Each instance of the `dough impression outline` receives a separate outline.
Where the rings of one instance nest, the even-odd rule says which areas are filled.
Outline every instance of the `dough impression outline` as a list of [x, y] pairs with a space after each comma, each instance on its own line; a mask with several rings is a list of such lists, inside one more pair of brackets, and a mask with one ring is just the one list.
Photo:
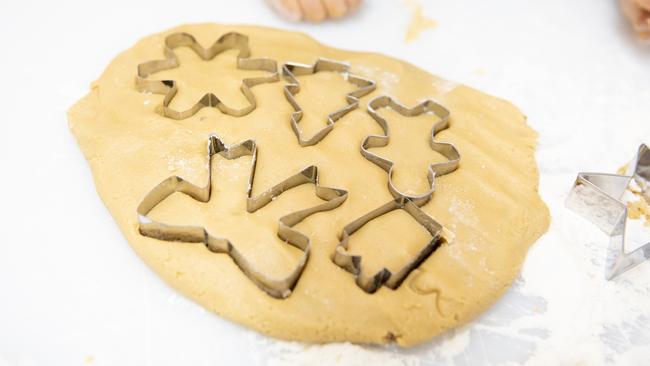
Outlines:
[[[428, 202], [433, 196], [435, 189], [435, 177], [451, 173], [458, 168], [460, 161], [460, 154], [453, 144], [434, 141], [436, 134], [449, 127], [450, 112], [446, 108], [432, 100], [427, 100], [410, 108], [405, 106], [388, 96], [379, 96], [370, 101], [367, 108], [370, 115], [381, 127], [384, 135], [368, 135], [361, 144], [361, 154], [368, 160], [374, 163], [387, 172], [388, 180], [388, 189], [396, 199], [356, 219], [344, 227], [333, 257], [333, 262], [354, 275], [358, 286], [368, 293], [374, 293], [383, 285], [396, 290], [408, 275], [433, 253], [442, 243], [453, 241], [453, 234], [444, 229], [445, 228], [419, 208]], [[423, 194], [411, 195], [402, 192], [393, 184], [392, 177], [394, 163], [369, 151], [370, 148], [387, 146], [390, 140], [388, 121], [378, 114], [380, 108], [390, 108], [403, 116], [412, 117], [424, 114], [431, 113], [438, 117], [439, 121], [434, 124], [431, 131], [429, 142], [431, 148], [447, 158], [447, 162], [429, 164], [427, 177], [431, 188]], [[429, 242], [422, 246], [416, 255], [408, 263], [395, 273], [384, 267], [376, 273], [371, 275], [363, 271], [361, 256], [353, 255], [348, 252], [349, 240], [352, 235], [366, 224], [382, 215], [401, 208], [410, 215], [431, 234], [432, 238]]]
[[[256, 196], [252, 194], [258, 150], [254, 140], [248, 140], [228, 147], [217, 135], [211, 135], [208, 140], [208, 183], [203, 187], [195, 185], [177, 176], [171, 176], [161, 182], [146, 195], [137, 208], [139, 231], [142, 235], [165, 241], [177, 241], [193, 243], [203, 243], [211, 252], [228, 254], [244, 273], [250, 279], [261, 289], [276, 298], [285, 298], [290, 295], [302, 273], [309, 258], [311, 243], [308, 237], [293, 227], [315, 213], [331, 210], [341, 205], [347, 199], [347, 191], [339, 189], [320, 186], [318, 180], [318, 171], [316, 166], [309, 166]], [[299, 249], [303, 252], [294, 270], [285, 278], [272, 278], [254, 268], [245, 257], [230, 240], [210, 234], [204, 227], [171, 225], [152, 220], [148, 215], [152, 210], [172, 194], [177, 192], [185, 194], [200, 202], [208, 202], [211, 196], [212, 184], [212, 158], [218, 154], [227, 159], [236, 159], [243, 156], [252, 156], [252, 164], [247, 191], [247, 210], [250, 214], [262, 208], [288, 190], [307, 183], [314, 184], [316, 196], [325, 201], [321, 204], [284, 215], [278, 221], [278, 236], [287, 243]]]
[[[139, 91], [165, 95], [161, 104], [156, 111], [163, 116], [178, 120], [189, 118], [205, 107], [215, 107], [223, 113], [238, 117], [246, 115], [253, 111], [257, 105], [257, 100], [251, 89], [255, 85], [272, 82], [280, 80], [276, 61], [268, 58], [251, 58], [248, 37], [240, 33], [231, 32], [223, 35], [208, 48], [202, 47], [193, 36], [187, 33], [172, 33], [166, 37], [164, 51], [165, 59], [150, 61], [139, 64], [137, 68], [136, 87]], [[180, 63], [173, 49], [181, 47], [189, 47], [202, 59], [207, 61], [212, 59], [224, 51], [231, 49], [240, 50], [237, 59], [237, 68], [247, 70], [257, 70], [269, 72], [269, 76], [242, 79], [241, 91], [250, 105], [240, 109], [230, 107], [225, 104], [214, 94], [210, 92], [206, 93], [190, 108], [182, 111], [178, 111], [169, 107], [178, 90], [177, 83], [173, 80], [150, 80], [149, 76], [158, 72], [178, 67]]]

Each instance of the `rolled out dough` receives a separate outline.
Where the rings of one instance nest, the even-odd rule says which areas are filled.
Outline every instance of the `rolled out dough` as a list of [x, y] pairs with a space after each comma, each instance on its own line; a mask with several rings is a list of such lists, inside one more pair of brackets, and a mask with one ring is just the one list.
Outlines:
[[[537, 193], [538, 175], [535, 159], [536, 133], [526, 125], [524, 116], [510, 103], [437, 78], [405, 62], [377, 54], [342, 51], [324, 46], [302, 34], [259, 27], [204, 24], [183, 26], [145, 38], [113, 60], [87, 96], [69, 110], [70, 127], [90, 165], [100, 195], [135, 252], [171, 286], [217, 314], [277, 338], [314, 342], [396, 343], [407, 348], [470, 320], [494, 303], [517, 276], [529, 246], [548, 228], [549, 212]], [[231, 145], [253, 137], [260, 148], [253, 191], [257, 194], [311, 164], [319, 167], [321, 185], [346, 189], [350, 197], [337, 209], [313, 215], [296, 227], [312, 239], [311, 257], [291, 296], [276, 300], [262, 291], [224, 254], [211, 253], [201, 244], [162, 241], [139, 235], [136, 208], [147, 191], [172, 174], [204, 186], [207, 176], [206, 141], [212, 132]], [[451, 110], [451, 127], [435, 136], [437, 140], [455, 144], [462, 156], [459, 170], [436, 179], [436, 194], [423, 209], [456, 236], [454, 241], [440, 247], [395, 290], [384, 287], [370, 295], [357, 286], [352, 275], [334, 264], [331, 259], [344, 225], [390, 200], [385, 172], [362, 157], [359, 148], [364, 136], [382, 131], [366, 111], [366, 102], [385, 93], [410, 106], [430, 97]], [[164, 96], [138, 92], [134, 83], [137, 64], [163, 58], [164, 36], [176, 32], [189, 32], [206, 48], [224, 33], [233, 31], [249, 35], [252, 56], [310, 64], [320, 57], [349, 62], [352, 73], [377, 81], [377, 90], [361, 99], [360, 107], [337, 122], [332, 132], [314, 147], [300, 147], [288, 120], [293, 110], [283, 96], [284, 80], [253, 87], [259, 106], [245, 117], [233, 117], [209, 107], [184, 120], [167, 119], [155, 111]], [[214, 157], [212, 199], [204, 204], [174, 193], [152, 212], [153, 218], [170, 224], [203, 226], [213, 234], [232, 240], [259, 270], [274, 276], [286, 276], [302, 253], [277, 238], [277, 220], [282, 215], [320, 203], [311, 184], [289, 190], [258, 212], [246, 213], [245, 205], [250, 156], [232, 160]], [[150, 79], [176, 79], [180, 89], [170, 106], [184, 110], [209, 91], [233, 107], [243, 107], [247, 103], [240, 90], [241, 78], [266, 75], [262, 72], [236, 69], [236, 53], [229, 50], [206, 62], [188, 48], [178, 48], [179, 67], [152, 75]], [[387, 147], [376, 149], [376, 153], [396, 162], [394, 181], [403, 192], [423, 192], [427, 189], [426, 166], [443, 158], [431, 150], [427, 142], [435, 117], [427, 115], [407, 118], [387, 109], [380, 112], [388, 121], [392, 140]], [[350, 252], [361, 255], [366, 269], [399, 268], [429, 239], [429, 234], [403, 211], [395, 211], [365, 225], [350, 241]], [[300, 125], [307, 135], [323, 127], [327, 114], [345, 105], [345, 95], [355, 88], [339, 74], [324, 72], [298, 77], [302, 87], [296, 97], [306, 113]]]

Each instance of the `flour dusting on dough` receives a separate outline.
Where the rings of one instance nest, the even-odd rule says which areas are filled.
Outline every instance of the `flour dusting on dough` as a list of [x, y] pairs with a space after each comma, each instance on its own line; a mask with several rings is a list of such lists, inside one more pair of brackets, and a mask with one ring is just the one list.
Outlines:
[[475, 207], [474, 203], [469, 201], [460, 199], [458, 198], [454, 198], [451, 203], [449, 207], [449, 212], [453, 215], [455, 219], [461, 222], [466, 225], [472, 226], [478, 224], [478, 219], [473, 213]]
[[354, 65], [355, 71], [363, 76], [374, 80], [377, 84], [381, 86], [382, 90], [387, 93], [390, 93], [399, 82], [399, 76], [396, 74], [386, 70], [376, 67], [359, 64], [360, 65]]
[[441, 79], [434, 84], [440, 95], [440, 98], [444, 99], [445, 95], [452, 92], [454, 90], [460, 85], [456, 83], [451, 81]]
[[267, 365], [272, 366], [286, 366], [301, 365], [326, 366], [335, 365], [358, 366], [376, 365], [389, 366], [421, 366], [420, 358], [413, 356], [406, 356], [388, 348], [379, 349], [367, 348], [348, 343], [306, 346], [302, 344], [293, 342], [276, 342], [273, 344], [267, 344], [265, 350], [267, 353]]

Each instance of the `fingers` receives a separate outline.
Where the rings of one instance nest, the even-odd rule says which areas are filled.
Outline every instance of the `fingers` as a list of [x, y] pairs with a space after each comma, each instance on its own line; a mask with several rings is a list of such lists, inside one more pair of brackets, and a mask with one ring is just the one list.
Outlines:
[[347, 5], [350, 13], [351, 12], [352, 12], [359, 8], [360, 4], [361, 4], [362, 0], [346, 0]]
[[[363, 0], [266, 0], [269, 5], [276, 11], [286, 18], [293, 21], [306, 20], [312, 22], [319, 22], [329, 18], [339, 18], [347, 15], [355, 11], [360, 5]], [[650, 1], [650, 0], [638, 0], [641, 1]]]
[[647, 10], [645, 11], [650, 11], [650, 0], [635, 0], [635, 3], [642, 9]]
[[272, 8], [283, 16], [293, 21], [297, 21], [301, 20], [302, 16], [302, 11], [298, 2], [298, 0], [266, 0]]
[[648, 0], [620, 0], [621, 7], [624, 14], [632, 24], [636, 32], [643, 38], [650, 38], [650, 11], [644, 6], [650, 5]]
[[325, 7], [330, 18], [340, 18], [348, 13], [348, 6], [345, 0], [322, 0]]
[[327, 16], [327, 11], [322, 1], [320, 0], [298, 0], [303, 14], [303, 18], [308, 21], [315, 22], [319, 22], [324, 20]]

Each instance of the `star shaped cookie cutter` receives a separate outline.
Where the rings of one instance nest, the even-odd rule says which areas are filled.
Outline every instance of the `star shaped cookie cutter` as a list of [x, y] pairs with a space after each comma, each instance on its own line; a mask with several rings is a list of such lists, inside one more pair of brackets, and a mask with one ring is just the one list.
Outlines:
[[[215, 107], [223, 113], [238, 117], [243, 116], [253, 111], [257, 105], [256, 97], [251, 90], [253, 86], [263, 83], [273, 82], [279, 80], [279, 75], [276, 61], [268, 58], [250, 58], [250, 50], [248, 37], [240, 33], [230, 32], [223, 35], [208, 48], [202, 47], [193, 36], [187, 33], [175, 33], [168, 35], [165, 39], [164, 55], [165, 59], [151, 61], [139, 64], [137, 68], [136, 87], [139, 91], [165, 95], [161, 104], [156, 111], [166, 117], [178, 120], [189, 118], [205, 107]], [[215, 94], [209, 92], [204, 95], [189, 109], [182, 111], [173, 110], [170, 105], [178, 90], [176, 82], [172, 80], [149, 80], [149, 76], [158, 72], [178, 67], [181, 63], [173, 50], [180, 47], [189, 47], [202, 59], [207, 61], [212, 59], [224, 51], [231, 49], [238, 49], [239, 53], [237, 57], [237, 68], [247, 70], [257, 70], [271, 72], [270, 76], [242, 79], [241, 91], [250, 105], [240, 109], [232, 108], [223, 103]]]
[[[443, 106], [430, 99], [422, 102], [410, 108], [401, 104], [389, 96], [384, 95], [372, 99], [368, 104], [367, 110], [370, 116], [379, 124], [383, 131], [384, 135], [368, 135], [361, 144], [361, 153], [364, 157], [384, 170], [388, 173], [388, 187], [391, 194], [396, 198], [407, 198], [419, 206], [426, 204], [431, 198], [435, 190], [435, 177], [446, 175], [456, 170], [460, 162], [460, 154], [453, 144], [435, 141], [435, 135], [449, 127], [450, 112]], [[372, 148], [388, 146], [390, 139], [388, 122], [377, 111], [382, 108], [389, 108], [406, 117], [412, 117], [428, 113], [432, 113], [440, 119], [432, 128], [429, 140], [431, 149], [443, 155], [448, 161], [429, 165], [427, 177], [430, 184], [430, 188], [426, 193], [411, 195], [401, 192], [395, 185], [392, 179], [394, 163], [369, 151]]]
[[[137, 207], [137, 213], [140, 233], [145, 236], [161, 240], [194, 243], [203, 243], [211, 252], [228, 254], [244, 273], [250, 279], [261, 289], [275, 298], [286, 298], [291, 294], [302, 273], [310, 254], [310, 238], [292, 227], [315, 213], [331, 210], [341, 205], [347, 198], [348, 191], [320, 186], [317, 166], [310, 166], [256, 196], [252, 194], [258, 148], [252, 139], [228, 147], [217, 135], [211, 135], [208, 140], [208, 183], [204, 186], [195, 185], [177, 176], [170, 176], [154, 187], [143, 199]], [[200, 202], [208, 202], [211, 196], [212, 184], [212, 173], [211, 162], [213, 157], [218, 154], [229, 160], [245, 156], [252, 156], [252, 164], [247, 191], [247, 210], [250, 214], [265, 206], [284, 192], [303, 184], [314, 184], [316, 196], [325, 201], [321, 204], [284, 215], [279, 219], [278, 236], [287, 243], [299, 249], [303, 252], [295, 269], [285, 278], [270, 278], [254, 268], [245, 257], [230, 240], [212, 235], [204, 227], [171, 225], [152, 220], [148, 215], [155, 207], [171, 195], [178, 192], [185, 194]]]
[[[396, 290], [410, 273], [432, 254], [442, 243], [453, 241], [454, 235], [419, 208], [428, 202], [433, 196], [435, 189], [434, 181], [436, 176], [440, 176], [451, 173], [459, 167], [460, 155], [457, 149], [452, 144], [435, 142], [435, 134], [449, 127], [450, 112], [443, 106], [431, 100], [427, 100], [411, 108], [406, 107], [388, 96], [379, 96], [370, 101], [367, 108], [369, 114], [383, 129], [384, 135], [368, 135], [361, 144], [361, 154], [367, 159], [380, 167], [387, 172], [389, 192], [396, 198], [386, 204], [356, 219], [345, 226], [332, 259], [334, 263], [351, 273], [355, 276], [357, 285], [367, 293], [374, 293], [383, 285]], [[388, 122], [377, 113], [378, 109], [388, 107], [405, 116], [416, 116], [427, 113], [433, 113], [440, 119], [432, 128], [429, 141], [430, 147], [448, 159], [448, 161], [429, 165], [428, 170], [429, 190], [423, 194], [411, 195], [402, 192], [392, 183], [393, 162], [372, 153], [368, 149], [375, 147], [382, 147], [389, 144], [389, 131]], [[412, 259], [396, 273], [392, 273], [388, 268], [383, 268], [373, 275], [368, 275], [362, 271], [362, 257], [348, 253], [349, 238], [359, 229], [374, 219], [397, 209], [402, 209], [410, 215], [431, 234], [432, 239], [422, 247]]]
[[626, 228], [628, 216], [628, 209], [626, 203], [622, 201], [623, 195], [633, 181], [639, 188], [640, 198], [650, 202], [650, 149], [644, 144], [639, 147], [635, 162], [628, 168], [628, 175], [623, 175], [596, 173], [579, 173], [572, 189], [566, 201], [567, 207], [583, 216], [596, 225], [606, 234], [610, 237], [608, 252], [605, 268], [605, 278], [610, 280], [650, 258], [650, 241], [632, 251], [627, 252]]
[[[336, 122], [344, 116], [359, 106], [359, 99], [375, 90], [376, 86], [374, 81], [354, 75], [349, 73], [349, 64], [323, 58], [318, 58], [313, 65], [308, 65], [296, 63], [285, 63], [282, 67], [282, 73], [287, 82], [284, 88], [284, 95], [294, 110], [290, 118], [292, 128], [301, 146], [309, 146], [314, 145], [321, 141], [333, 128]], [[327, 71], [341, 73], [346, 81], [357, 86], [358, 88], [347, 94], [346, 99], [347, 105], [340, 109], [331, 113], [327, 117], [327, 125], [320, 130], [310, 138], [304, 138], [300, 129], [299, 124], [304, 114], [303, 110], [294, 96], [300, 92], [300, 84], [296, 77], [297, 76], [314, 74], [322, 71]]]

